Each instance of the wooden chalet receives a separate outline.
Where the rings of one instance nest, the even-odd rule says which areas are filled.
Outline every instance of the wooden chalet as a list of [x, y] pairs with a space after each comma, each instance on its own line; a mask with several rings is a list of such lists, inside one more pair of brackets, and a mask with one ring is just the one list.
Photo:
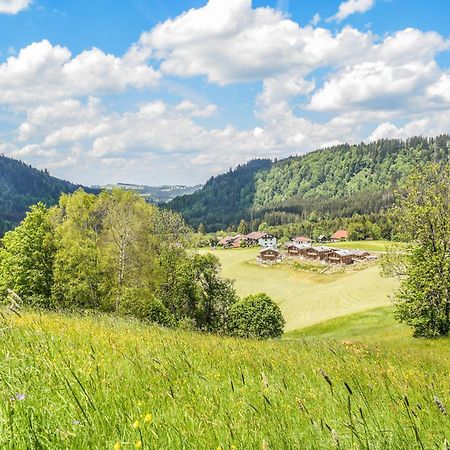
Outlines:
[[311, 248], [311, 246], [306, 244], [298, 244], [294, 242], [289, 242], [286, 246], [287, 251], [290, 256], [305, 256], [306, 252]]
[[301, 244], [308, 244], [312, 243], [312, 239], [308, 238], [304, 236], [300, 236], [296, 237], [292, 240], [294, 243]]
[[343, 229], [336, 231], [331, 237], [331, 241], [334, 242], [344, 241], [348, 239], [348, 234], [347, 230], [344, 230]]
[[323, 235], [319, 235], [317, 238], [317, 241], [320, 242], [324, 242], [328, 241], [328, 237], [327, 236], [322, 234]]
[[314, 247], [309, 247], [306, 251], [304, 256], [309, 259], [320, 260], [326, 260], [329, 254], [330, 254], [335, 250], [331, 248], [323, 246], [315, 246], [317, 247], [312, 246]]
[[355, 261], [354, 256], [355, 256], [353, 251], [347, 250], [338, 250], [334, 249], [326, 258], [326, 261], [332, 264], [347, 264], [345, 265], [351, 264]]
[[281, 260], [282, 256], [280, 251], [276, 249], [271, 247], [268, 247], [263, 249], [259, 252], [259, 256], [260, 260], [265, 261], [276, 261]]
[[369, 252], [361, 250], [353, 250], [353, 257], [355, 261], [359, 261], [367, 259], [371, 256]]

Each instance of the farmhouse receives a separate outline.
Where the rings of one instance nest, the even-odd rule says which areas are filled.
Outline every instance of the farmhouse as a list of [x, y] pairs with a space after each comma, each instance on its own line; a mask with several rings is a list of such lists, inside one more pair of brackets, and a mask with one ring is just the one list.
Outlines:
[[343, 241], [348, 239], [348, 234], [347, 230], [341, 230], [343, 229], [336, 231], [331, 237], [331, 241], [334, 242]]
[[256, 231], [257, 232], [252, 232], [246, 235], [245, 237], [247, 245], [259, 245], [262, 247], [276, 247], [277, 243], [277, 238], [272, 235], [268, 233]]
[[293, 239], [293, 242], [299, 244], [305, 244], [312, 243], [312, 239], [308, 238], [304, 236], [298, 236]]
[[325, 260], [328, 256], [330, 254], [335, 250], [331, 248], [323, 246], [318, 246], [316, 247], [308, 247], [310, 248], [306, 250], [305, 256], [309, 259], [321, 260]]
[[275, 248], [271, 247], [266, 247], [268, 248], [263, 248], [259, 253], [259, 258], [263, 261], [277, 261], [282, 259], [282, 256], [280, 251]]
[[219, 246], [225, 246], [229, 243], [234, 241], [235, 238], [231, 236], [227, 236], [223, 238], [216, 244]]
[[306, 253], [311, 247], [310, 245], [306, 244], [299, 244], [292, 242], [291, 242], [286, 245], [286, 247], [289, 255], [292, 256], [304, 256]]
[[317, 238], [317, 241], [320, 242], [325, 242], [329, 239], [328, 238], [327, 236], [322, 234], [323, 235], [319, 235]]

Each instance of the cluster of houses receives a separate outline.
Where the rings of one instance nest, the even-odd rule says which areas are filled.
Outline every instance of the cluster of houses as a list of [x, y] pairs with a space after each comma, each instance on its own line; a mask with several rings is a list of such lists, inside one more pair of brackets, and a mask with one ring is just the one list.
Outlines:
[[[286, 244], [287, 255], [291, 257], [296, 257], [311, 260], [319, 261], [324, 263], [345, 265], [352, 264], [359, 261], [375, 259], [375, 256], [366, 251], [356, 250], [339, 249], [328, 246], [320, 245], [314, 245], [312, 239], [302, 236], [298, 236]], [[254, 231], [246, 235], [228, 236], [221, 239], [217, 245], [226, 248], [236, 248], [260, 245], [261, 249], [257, 258], [261, 262], [272, 262], [281, 261], [283, 257], [282, 253], [277, 247], [277, 240], [275, 236], [265, 232]], [[338, 230], [330, 237], [324, 236], [319, 236], [316, 241], [320, 244], [327, 242], [336, 242], [348, 240], [348, 232], [345, 230]]]
[[277, 244], [277, 240], [276, 237], [268, 233], [255, 231], [245, 235], [227, 236], [220, 240], [216, 245], [221, 246], [224, 248], [238, 248], [248, 246], [254, 246], [258, 245], [264, 248], [268, 248], [271, 247], [276, 248]]
[[[301, 258], [331, 264], [349, 265], [364, 260], [372, 260], [376, 258], [375, 256], [366, 251], [359, 250], [339, 249], [328, 246], [320, 245], [314, 245], [312, 240], [304, 236], [300, 236], [295, 238], [290, 242], [286, 244], [288, 256]], [[282, 259], [282, 252], [275, 248], [263, 248], [260, 252], [258, 259], [262, 262], [274, 262]], [[348, 235], [346, 230], [338, 230], [331, 238], [331, 242], [339, 242], [347, 239]]]

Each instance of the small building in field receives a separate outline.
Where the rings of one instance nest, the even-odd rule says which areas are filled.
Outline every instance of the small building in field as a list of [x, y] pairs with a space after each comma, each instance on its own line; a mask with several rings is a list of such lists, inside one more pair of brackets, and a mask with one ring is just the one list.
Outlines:
[[268, 261], [272, 262], [281, 260], [282, 258], [281, 252], [275, 248], [271, 247], [266, 247], [268, 248], [263, 248], [259, 253], [259, 259], [262, 261]]
[[332, 264], [347, 264], [345, 265], [351, 264], [355, 261], [354, 256], [355, 256], [353, 251], [349, 250], [334, 250], [327, 256], [326, 261]]
[[334, 242], [344, 241], [348, 239], [348, 234], [347, 230], [344, 230], [343, 229], [336, 231], [331, 237], [331, 241]]
[[328, 237], [327, 236], [322, 234], [323, 235], [319, 235], [317, 238], [317, 242], [324, 242], [328, 241]]
[[307, 249], [304, 256], [308, 258], [308, 259], [321, 260], [326, 260], [329, 254], [331, 254], [334, 250], [333, 248], [322, 246], [317, 246], [315, 247], [311, 247]]
[[229, 243], [234, 241], [234, 237], [230, 236], [227, 236], [223, 238], [217, 243], [217, 246], [224, 246], [228, 244]]
[[372, 255], [369, 252], [361, 250], [353, 250], [353, 257], [355, 261], [359, 261], [367, 259]]
[[311, 246], [307, 244], [298, 244], [294, 242], [289, 242], [286, 246], [287, 251], [290, 256], [304, 256]]
[[304, 236], [300, 236], [296, 237], [292, 240], [294, 243], [301, 244], [310, 244], [312, 243], [312, 239], [308, 238]]

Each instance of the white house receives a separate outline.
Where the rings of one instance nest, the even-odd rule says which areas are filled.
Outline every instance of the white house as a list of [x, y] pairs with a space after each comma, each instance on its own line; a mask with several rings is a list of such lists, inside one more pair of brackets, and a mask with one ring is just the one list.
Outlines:
[[265, 233], [259, 238], [258, 243], [260, 246], [265, 248], [270, 247], [276, 249], [277, 245], [277, 238], [269, 233]]

